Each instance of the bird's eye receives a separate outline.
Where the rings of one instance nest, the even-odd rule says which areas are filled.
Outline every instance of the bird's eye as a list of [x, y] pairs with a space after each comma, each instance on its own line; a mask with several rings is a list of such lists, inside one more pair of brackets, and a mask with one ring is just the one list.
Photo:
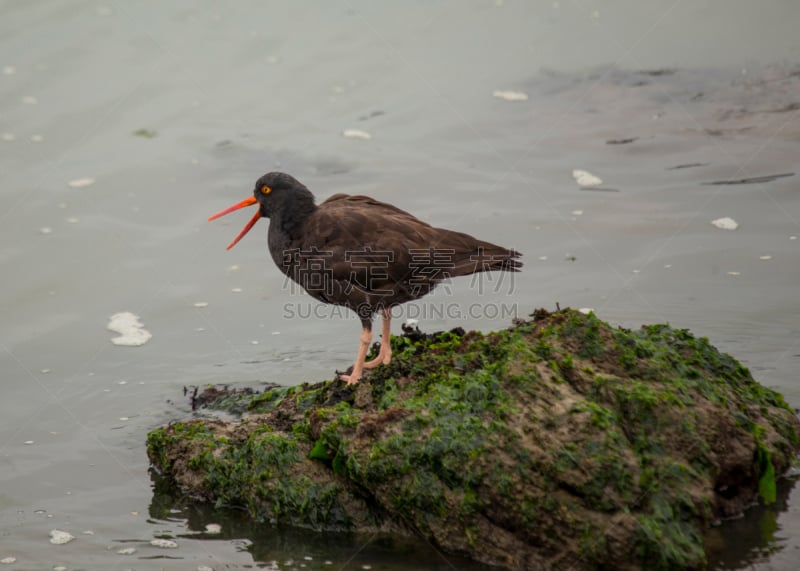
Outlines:
[[261, 190], [261, 193], [266, 195], [272, 192], [272, 188], [266, 185], [263, 185], [260, 190]]

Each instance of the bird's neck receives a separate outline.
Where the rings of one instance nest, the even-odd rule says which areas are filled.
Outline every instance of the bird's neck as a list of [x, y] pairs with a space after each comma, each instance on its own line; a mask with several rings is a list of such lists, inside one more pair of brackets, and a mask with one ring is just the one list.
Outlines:
[[302, 237], [304, 226], [309, 217], [316, 211], [317, 207], [312, 193], [306, 189], [300, 191], [296, 191], [292, 201], [292, 208], [284, 209], [272, 216], [271, 224], [276, 224], [282, 233], [290, 240], [295, 240]]

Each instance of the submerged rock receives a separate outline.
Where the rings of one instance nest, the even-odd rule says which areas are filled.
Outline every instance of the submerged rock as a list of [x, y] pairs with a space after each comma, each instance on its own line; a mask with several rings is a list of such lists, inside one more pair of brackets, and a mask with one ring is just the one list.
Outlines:
[[248, 411], [239, 421], [191, 420], [153, 431], [148, 435], [148, 454], [154, 466], [188, 494], [224, 506], [242, 507], [259, 520], [323, 530], [387, 531], [420, 535], [445, 551], [513, 569], [653, 569], [702, 568], [706, 562], [702, 532], [711, 524], [738, 514], [758, 500], [775, 501], [775, 479], [791, 466], [798, 444], [798, 420], [779, 394], [756, 383], [747, 369], [704, 339], [666, 325], [645, 326], [636, 332], [609, 326], [591, 313], [537, 311], [531, 321], [519, 321], [506, 330], [485, 334], [460, 330], [428, 335], [413, 330], [392, 339], [393, 363], [377, 368], [353, 388], [336, 381], [280, 388], [249, 396]]

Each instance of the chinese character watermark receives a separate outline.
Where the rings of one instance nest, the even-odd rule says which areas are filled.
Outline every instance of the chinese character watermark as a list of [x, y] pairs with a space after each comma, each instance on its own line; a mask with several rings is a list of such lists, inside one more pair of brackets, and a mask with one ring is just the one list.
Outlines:
[[[416, 298], [429, 294], [438, 286], [445, 295], [451, 295], [450, 282], [452, 277], [460, 275], [471, 275], [470, 288], [477, 289], [479, 295], [504, 291], [510, 295], [514, 290], [514, 272], [497, 271], [511, 266], [508, 255], [488, 254], [481, 248], [467, 257], [459, 257], [453, 248], [409, 248], [407, 257], [390, 250], [374, 250], [369, 247], [344, 252], [344, 258], [335, 259], [333, 251], [312, 247], [307, 249], [288, 249], [283, 252], [282, 266], [287, 279], [284, 283], [284, 290], [288, 284], [292, 293], [296, 293], [295, 283], [316, 297], [334, 299], [339, 295], [349, 296], [356, 289], [373, 295], [390, 297], [402, 290], [409, 292]], [[401, 259], [407, 266], [396, 268]]]

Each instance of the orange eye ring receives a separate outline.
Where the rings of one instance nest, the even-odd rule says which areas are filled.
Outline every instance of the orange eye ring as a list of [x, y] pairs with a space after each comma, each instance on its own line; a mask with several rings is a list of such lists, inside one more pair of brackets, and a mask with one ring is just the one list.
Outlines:
[[272, 192], [272, 188], [266, 185], [263, 185], [260, 190], [262, 194], [267, 195]]

